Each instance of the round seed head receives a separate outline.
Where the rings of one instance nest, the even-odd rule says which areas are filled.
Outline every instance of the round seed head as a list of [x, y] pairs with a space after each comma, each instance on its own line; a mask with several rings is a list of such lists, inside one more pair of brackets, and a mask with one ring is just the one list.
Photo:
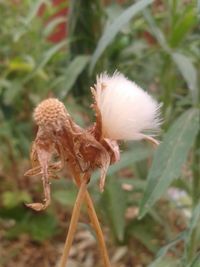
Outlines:
[[59, 127], [60, 128], [66, 119], [68, 114], [64, 105], [64, 104], [57, 99], [53, 98], [49, 98], [41, 102], [36, 108], [34, 112], [33, 117], [35, 121], [38, 126], [49, 126], [55, 128]]

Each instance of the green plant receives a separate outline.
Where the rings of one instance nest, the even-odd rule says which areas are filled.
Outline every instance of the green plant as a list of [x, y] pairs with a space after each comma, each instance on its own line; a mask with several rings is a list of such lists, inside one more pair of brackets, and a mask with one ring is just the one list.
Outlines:
[[[90, 12], [84, 17], [87, 27], [97, 22], [98, 30], [89, 27], [90, 33], [83, 31], [83, 24], [79, 17], [75, 28], [68, 24], [70, 35], [63, 42], [56, 45], [49, 43], [46, 37], [57, 22], [52, 20], [52, 27], [44, 28], [43, 19], [36, 16], [39, 5], [43, 2], [47, 3], [44, 19], [54, 12], [49, 1], [31, 1], [25, 0], [18, 6], [11, 4], [12, 1], [1, 1], [0, 6], [1, 57], [0, 76], [0, 134], [1, 146], [0, 155], [1, 211], [7, 211], [9, 218], [13, 218], [11, 206], [16, 203], [15, 209], [31, 198], [29, 193], [24, 195], [23, 192], [34, 191], [36, 195], [39, 190], [35, 185], [27, 185], [22, 175], [27, 163], [29, 145], [32, 138], [31, 119], [32, 109], [39, 101], [52, 93], [66, 103], [69, 110], [73, 112], [75, 120], [83, 125], [87, 124], [86, 114], [92, 115], [88, 109], [88, 95], [89, 87], [93, 82], [95, 74], [106, 70], [111, 73], [117, 69], [149, 91], [158, 99], [163, 102], [162, 112], [163, 116], [163, 134], [161, 146], [154, 159], [152, 167], [149, 172], [153, 152], [142, 145], [130, 144], [123, 144], [124, 153], [119, 164], [111, 167], [108, 173], [108, 186], [104, 194], [100, 195], [93, 185], [99, 174], [95, 174], [90, 186], [91, 193], [101, 213], [102, 221], [108, 224], [112, 238], [109, 245], [116, 247], [122, 244], [129, 249], [123, 261], [130, 265], [128, 258], [133, 262], [146, 250], [147, 261], [139, 257], [140, 263], [146, 266], [155, 258], [151, 266], [178, 266], [177, 259], [183, 258], [182, 266], [198, 266], [198, 257], [199, 181], [199, 121], [199, 90], [200, 48], [198, 19], [199, 1], [172, 0], [168, 1], [125, 1], [124, 5], [111, 2], [106, 4], [95, 1], [99, 8], [95, 13]], [[66, 203], [71, 208], [76, 189], [70, 186], [68, 181], [53, 182], [55, 203]], [[166, 170], [160, 176], [158, 189], [152, 190], [153, 177], [160, 165]], [[180, 196], [184, 191], [184, 199], [176, 200], [166, 192], [172, 187], [176, 189]], [[143, 196], [142, 214], [148, 213], [141, 221], [137, 221], [137, 212]], [[165, 160], [172, 158], [167, 142], [172, 142], [171, 146], [175, 159], [166, 169]], [[135, 214], [129, 221], [123, 216], [129, 208], [135, 208]], [[77, 2], [76, 14], [84, 8], [82, 1], [70, 1], [72, 5]], [[183, 223], [173, 227], [175, 223], [166, 215], [171, 214]], [[105, 203], [118, 204], [111, 213]], [[91, 1], [87, 2], [87, 9], [92, 11]], [[77, 98], [82, 100], [82, 107], [76, 103]], [[119, 190], [125, 196], [122, 200], [118, 195]], [[143, 246], [139, 249], [138, 243], [134, 246], [133, 239]], [[50, 213], [55, 215], [57, 210], [53, 207]], [[116, 188], [110, 186], [115, 178]], [[22, 218], [28, 210], [22, 209]], [[186, 217], [185, 212], [192, 214], [191, 218]], [[124, 189], [124, 184], [130, 187], [129, 191]], [[97, 51], [101, 51], [102, 55], [97, 58]], [[154, 247], [151, 243], [152, 239], [157, 242]], [[88, 43], [92, 38], [92, 43], [87, 50]], [[70, 21], [74, 12], [72, 7]], [[144, 206], [150, 200], [149, 207]], [[136, 14], [135, 4], [139, 9]], [[18, 226], [21, 220], [16, 220]], [[138, 253], [133, 253], [138, 247]], [[108, 34], [112, 29], [112, 35]]]

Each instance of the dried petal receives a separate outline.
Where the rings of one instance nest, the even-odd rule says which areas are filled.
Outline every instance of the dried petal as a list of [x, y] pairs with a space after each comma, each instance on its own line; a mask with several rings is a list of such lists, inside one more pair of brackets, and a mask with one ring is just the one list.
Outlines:
[[30, 204], [26, 204], [26, 206], [36, 211], [40, 211], [46, 209], [47, 205], [46, 204], [38, 203], [32, 203]]
[[96, 140], [98, 140], [98, 141], [102, 139], [102, 120], [101, 113], [98, 106], [96, 101], [97, 97], [95, 89], [91, 87], [91, 91], [93, 98], [94, 102], [91, 106], [95, 112], [96, 121], [95, 124], [94, 129], [92, 133]]

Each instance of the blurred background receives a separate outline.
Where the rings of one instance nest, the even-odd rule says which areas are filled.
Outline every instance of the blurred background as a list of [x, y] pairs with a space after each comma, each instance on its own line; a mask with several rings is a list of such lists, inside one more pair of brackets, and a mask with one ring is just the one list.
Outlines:
[[[39, 177], [24, 177], [24, 173], [30, 168], [29, 152], [37, 130], [32, 119], [33, 108], [43, 99], [53, 96], [63, 101], [75, 121], [82, 126], [88, 126], [94, 119], [94, 114], [90, 108], [91, 100], [90, 87], [94, 84], [96, 75], [104, 71], [111, 74], [117, 69], [150, 93], [154, 98], [163, 103], [162, 108], [163, 124], [159, 139], [164, 140], [156, 160], [153, 149], [146, 143], [129, 142], [121, 144], [122, 157], [120, 162], [109, 169], [105, 192], [100, 194], [97, 186], [98, 172], [95, 172], [89, 186], [102, 225], [113, 267], [167, 267], [198, 267], [200, 242], [198, 224], [200, 217], [199, 197], [200, 193], [200, 137], [198, 133], [200, 58], [200, 26], [199, 21], [200, 1], [184, 0], [142, 0], [138, 1], [118, 0], [0, 0], [0, 7], [0, 234], [0, 267], [36, 267], [46, 267], [55, 266], [61, 255], [77, 190], [67, 173], [60, 173], [60, 179], [52, 182], [52, 204], [46, 211], [38, 213], [26, 208], [24, 204], [42, 199], [42, 185]], [[103, 266], [100, 258], [97, 244], [85, 209], [82, 209], [80, 220], [68, 263], [69, 267], [82, 267]], [[137, 220], [141, 203], [148, 203], [151, 199], [150, 206], [141, 220]], [[156, 167], [160, 166], [160, 180], [155, 182], [154, 177]], [[152, 191], [158, 182], [160, 187]], [[148, 191], [153, 194], [150, 200]]]

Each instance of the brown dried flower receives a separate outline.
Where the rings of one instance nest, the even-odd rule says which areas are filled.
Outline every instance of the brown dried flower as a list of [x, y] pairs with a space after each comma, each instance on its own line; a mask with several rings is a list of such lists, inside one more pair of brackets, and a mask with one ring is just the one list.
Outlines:
[[[159, 115], [159, 106], [155, 100], [135, 84], [124, 77], [123, 75], [116, 72], [111, 78], [106, 73], [97, 77], [97, 82], [91, 90], [94, 100], [92, 107], [95, 111], [96, 121], [92, 126], [87, 129], [82, 128], [75, 123], [67, 111], [63, 103], [54, 98], [47, 99], [41, 102], [36, 108], [33, 116], [38, 128], [37, 136], [33, 143], [31, 153], [31, 158], [32, 168], [25, 175], [30, 176], [37, 175], [41, 175], [44, 189], [44, 199], [43, 203], [34, 203], [26, 205], [37, 211], [45, 209], [50, 203], [50, 178], [57, 178], [56, 172], [66, 166], [78, 187], [80, 187], [74, 208], [65, 245], [60, 267], [66, 266], [66, 262], [72, 242], [79, 216], [81, 204], [85, 199], [88, 209], [88, 213], [93, 226], [96, 232], [100, 247], [100, 249], [105, 267], [111, 267], [100, 225], [90, 196], [87, 190], [87, 183], [89, 182], [92, 171], [97, 168], [101, 169], [100, 178], [100, 190], [103, 191], [105, 182], [106, 173], [110, 164], [114, 163], [120, 159], [120, 155], [118, 143], [119, 140], [138, 140], [145, 139], [156, 145], [159, 143], [153, 138], [152, 132], [157, 130], [160, 124]], [[54, 155], [58, 156], [59, 161], [54, 162]], [[150, 130], [151, 134], [145, 132]]]
[[[42, 175], [43, 184], [45, 196], [44, 203], [39, 203], [29, 204], [28, 206], [37, 210], [45, 209], [50, 204], [50, 193], [49, 178], [56, 178], [56, 172], [64, 167], [64, 165], [68, 167], [73, 177], [79, 176], [88, 173], [88, 178], [95, 168], [101, 168], [100, 181], [100, 190], [103, 191], [105, 180], [107, 170], [110, 164], [114, 163], [120, 159], [119, 147], [117, 141], [120, 140], [132, 139], [134, 140], [145, 139], [155, 144], [159, 144], [152, 136], [144, 133], [144, 131], [148, 130], [152, 131], [157, 129], [159, 125], [159, 105], [145, 92], [134, 83], [127, 80], [122, 74], [116, 73], [111, 77], [106, 74], [100, 75], [97, 79], [97, 84], [91, 89], [94, 100], [93, 106], [96, 116], [96, 121], [92, 126], [87, 129], [83, 129], [75, 123], [67, 111], [63, 103], [54, 98], [47, 99], [40, 103], [36, 108], [33, 116], [38, 128], [37, 135], [32, 147], [31, 155], [32, 169], [27, 172], [26, 175]], [[59, 155], [60, 162], [52, 162], [53, 154]]]
[[[32, 147], [31, 156], [31, 160], [33, 168], [26, 173], [27, 176], [38, 175], [42, 175], [43, 184], [45, 195], [44, 203], [38, 203], [28, 204], [28, 206], [36, 210], [46, 209], [50, 202], [50, 195], [49, 178], [55, 178], [55, 172], [61, 170], [65, 164], [71, 172], [73, 177], [78, 173], [91, 173], [92, 170], [96, 168], [101, 168], [100, 189], [103, 190], [107, 170], [110, 164], [119, 159], [119, 150], [117, 142], [102, 138], [100, 134], [101, 129], [98, 129], [100, 122], [100, 118], [97, 119], [98, 123], [86, 130], [83, 129], [77, 125], [75, 123], [70, 116], [65, 107], [58, 99], [50, 98], [40, 103], [36, 108], [34, 112], [34, 119], [38, 126], [38, 132]], [[60, 158], [60, 162], [52, 162], [52, 155], [57, 154]]]

